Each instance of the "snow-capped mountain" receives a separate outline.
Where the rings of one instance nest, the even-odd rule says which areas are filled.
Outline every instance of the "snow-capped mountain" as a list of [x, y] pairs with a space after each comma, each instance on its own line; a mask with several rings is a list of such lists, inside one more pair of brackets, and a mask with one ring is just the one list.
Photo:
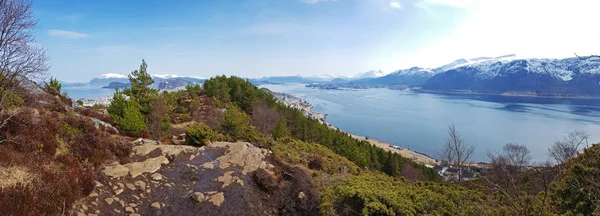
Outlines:
[[437, 68], [425, 68], [415, 67], [396, 71], [378, 78], [369, 78], [340, 82], [333, 82], [312, 86], [326, 89], [343, 87], [354, 88], [381, 87], [399, 87], [406, 86], [421, 87], [425, 90], [473, 92], [501, 94], [520, 94], [544, 96], [576, 97], [583, 96], [600, 96], [600, 58], [592, 58], [584, 60], [578, 58], [554, 59], [532, 59], [522, 58], [514, 54], [497, 57], [483, 57], [468, 59], [460, 59]]
[[600, 59], [590, 59], [584, 60], [577, 58], [569, 58], [565, 59], [512, 59], [508, 60], [500, 59], [496, 59], [479, 62], [451, 68], [445, 71], [441, 71], [426, 82], [423, 86], [424, 89], [449, 91], [470, 91], [494, 93], [527, 93], [528, 95], [551, 96], [595, 96], [600, 95]]
[[112, 73], [106, 73], [108, 74], [103, 74], [98, 77], [98, 78], [103, 79], [118, 78], [116, 79], [123, 78], [129, 78], [127, 77], [129, 76], [120, 74]]
[[[190, 85], [203, 83], [207, 79], [196, 76], [192, 77], [181, 76], [174, 74], [151, 74], [154, 81], [153, 87], [158, 88], [162, 90], [171, 89], [180, 87], [184, 87], [186, 85]], [[118, 74], [112, 73], [103, 74], [96, 78], [92, 79], [89, 83], [91, 85], [100, 85], [109, 88], [128, 86], [129, 82], [129, 79], [127, 75]]]
[[359, 79], [372, 78], [376, 78], [381, 77], [386, 75], [386, 73], [380, 70], [373, 70], [369, 71], [357, 74], [348, 78], [353, 79]]

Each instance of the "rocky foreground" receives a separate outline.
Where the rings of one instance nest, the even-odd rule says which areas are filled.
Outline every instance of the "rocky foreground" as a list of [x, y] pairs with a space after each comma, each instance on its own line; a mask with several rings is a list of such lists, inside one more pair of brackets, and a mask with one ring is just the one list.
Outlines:
[[265, 215], [318, 215], [318, 203], [316, 194], [305, 171], [299, 168], [283, 166], [271, 158], [269, 150], [258, 148], [249, 143], [241, 142], [236, 143], [220, 142], [202, 147], [163, 145], [150, 140], [140, 139], [133, 142], [133, 152], [127, 161], [113, 163], [106, 165], [95, 184], [95, 189], [90, 195], [74, 205], [71, 214], [80, 216], [107, 215]]

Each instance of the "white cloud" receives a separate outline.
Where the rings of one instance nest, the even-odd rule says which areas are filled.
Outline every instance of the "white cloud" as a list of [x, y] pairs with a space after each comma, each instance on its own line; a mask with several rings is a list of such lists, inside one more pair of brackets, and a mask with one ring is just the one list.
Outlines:
[[50, 36], [66, 38], [75, 39], [81, 38], [85, 38], [90, 37], [90, 35], [83, 33], [76, 32], [72, 31], [60, 30], [52, 29], [54, 30], [49, 30], [48, 33]]
[[315, 4], [320, 2], [331, 1], [338, 1], [336, 0], [300, 0], [300, 2], [311, 4]]
[[399, 9], [403, 6], [398, 2], [396, 1], [392, 1], [391, 3], [390, 1], [390, 7], [394, 9]]
[[574, 57], [574, 53], [585, 55], [600, 53], [600, 29], [596, 28], [597, 24], [597, 8], [600, 8], [600, 1], [594, 0], [578, 0], [566, 3], [558, 0], [505, 0], [501, 1], [493, 0], [480, 0], [477, 4], [473, 4], [464, 9], [465, 15], [464, 21], [449, 34], [439, 40], [430, 42], [427, 46], [414, 53], [407, 61], [426, 66], [434, 66], [450, 62], [458, 58], [469, 58], [481, 56], [497, 56], [514, 53], [521, 57], [534, 58], [563, 58]]

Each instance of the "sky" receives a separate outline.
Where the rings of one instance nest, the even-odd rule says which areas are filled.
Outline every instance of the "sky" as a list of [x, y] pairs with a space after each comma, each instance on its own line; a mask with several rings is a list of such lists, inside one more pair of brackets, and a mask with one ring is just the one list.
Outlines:
[[223, 74], [250, 77], [299, 75], [308, 76], [326, 74], [337, 76], [355, 74], [371, 70], [390, 72], [415, 66], [426, 67], [437, 67], [461, 58], [514, 54], [527, 58], [563, 58], [600, 53], [600, 30], [597, 13], [600, 4], [598, 0], [360, 0], [177, 0], [170, 1], [158, 0], [133, 1], [109, 0], [72, 1], [68, 0], [34, 0], [34, 12], [40, 21], [36, 33], [37, 41], [47, 49], [51, 67], [48, 75], [69, 82], [86, 82], [105, 73], [127, 74], [139, 67], [142, 58], [147, 61], [149, 73], [205, 77]]

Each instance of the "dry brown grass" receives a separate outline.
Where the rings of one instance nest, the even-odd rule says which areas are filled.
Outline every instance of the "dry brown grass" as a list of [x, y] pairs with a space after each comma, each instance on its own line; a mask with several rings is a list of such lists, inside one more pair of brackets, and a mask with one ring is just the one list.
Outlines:
[[24, 185], [25, 186], [30, 184], [34, 178], [35, 175], [30, 173], [28, 168], [21, 166], [15, 166], [11, 167], [0, 167], [0, 188], [2, 189], [15, 186], [18, 184]]

